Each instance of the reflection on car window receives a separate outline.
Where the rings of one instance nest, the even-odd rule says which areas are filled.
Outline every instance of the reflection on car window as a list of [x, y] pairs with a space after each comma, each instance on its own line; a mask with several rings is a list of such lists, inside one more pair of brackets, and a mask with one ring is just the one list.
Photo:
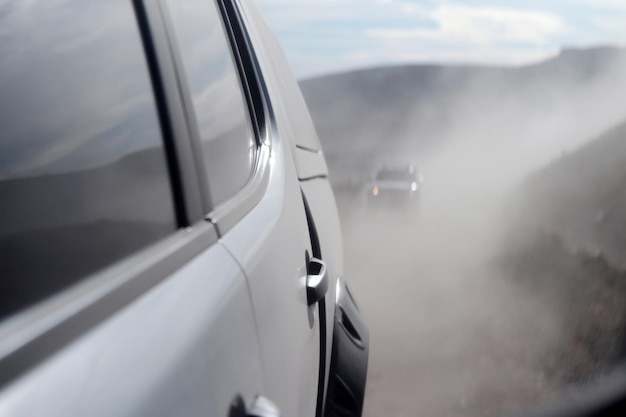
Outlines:
[[256, 147], [247, 107], [229, 45], [218, 10], [214, 2], [210, 0], [169, 0], [168, 4], [182, 57], [184, 70], [191, 93], [202, 145], [203, 156], [208, 176], [210, 193], [213, 205], [217, 205], [233, 195], [243, 187], [250, 178]]
[[4, 316], [54, 292], [176, 230], [173, 202], [154, 98], [132, 3], [122, 0], [32, 0], [34, 1], [0, 1], [0, 218], [0, 316]]

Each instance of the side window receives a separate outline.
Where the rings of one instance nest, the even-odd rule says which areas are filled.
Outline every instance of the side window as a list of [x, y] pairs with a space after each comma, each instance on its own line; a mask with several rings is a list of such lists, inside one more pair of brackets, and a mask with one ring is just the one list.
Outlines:
[[194, 112], [200, 135], [203, 157], [207, 172], [210, 196], [214, 206], [231, 197], [245, 185], [250, 178], [256, 153], [256, 143], [250, 120], [250, 116], [230, 47], [217, 6], [213, 0], [167, 0], [168, 8], [173, 21], [175, 36], [180, 50], [184, 72], [192, 98]]
[[175, 231], [177, 227], [171, 189], [157, 111], [148, 69], [132, 3], [126, 0], [32, 0], [27, 7], [21, 0], [4, 0], [0, 17], [0, 188], [0, 318], [27, 306], [136, 251]]

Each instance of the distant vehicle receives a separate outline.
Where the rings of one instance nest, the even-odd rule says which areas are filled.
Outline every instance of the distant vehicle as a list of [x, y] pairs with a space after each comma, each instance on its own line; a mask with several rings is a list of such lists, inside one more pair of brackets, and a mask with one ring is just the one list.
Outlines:
[[419, 199], [422, 185], [424, 180], [423, 176], [413, 164], [399, 166], [383, 166], [375, 175], [374, 179], [368, 188], [368, 200], [377, 203], [395, 203], [399, 204], [410, 203], [416, 203]]
[[361, 416], [369, 352], [368, 329], [344, 278], [341, 229], [323, 153], [298, 85], [277, 42], [252, 1], [224, 0], [32, 0], [0, 1], [0, 241], [0, 416], [160, 416], [357, 417]]

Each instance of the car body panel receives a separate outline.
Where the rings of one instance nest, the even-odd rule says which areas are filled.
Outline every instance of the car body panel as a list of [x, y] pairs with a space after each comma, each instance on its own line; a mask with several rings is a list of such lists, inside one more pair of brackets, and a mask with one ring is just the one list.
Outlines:
[[271, 399], [285, 415], [311, 416], [316, 413], [318, 375], [310, 370], [318, 369], [320, 341], [317, 305], [308, 306], [306, 295], [306, 255], [311, 253], [309, 233], [307, 229], [302, 200], [293, 163], [286, 157], [280, 138], [273, 138], [269, 184], [264, 197], [244, 218], [221, 238], [222, 242], [241, 264], [246, 273], [259, 333], [266, 384], [264, 395]]
[[[299, 171], [306, 167], [293, 161], [297, 151], [294, 145], [298, 137], [312, 136], [314, 146], [319, 147], [313, 126], [296, 83], [280, 50], [266, 49], [268, 44], [279, 47], [271, 33], [263, 33], [261, 42], [258, 30], [266, 27], [252, 2], [239, 3], [239, 9], [246, 24], [246, 32], [255, 51], [255, 59], [258, 64], [270, 119], [267, 141], [271, 145], [270, 176], [265, 196], [239, 224], [223, 236], [223, 242], [240, 262], [247, 274], [260, 336], [266, 380], [266, 396], [272, 400], [285, 415], [311, 416], [318, 412], [319, 386], [318, 373], [310, 370], [320, 368], [320, 322], [318, 305], [308, 306], [306, 295], [307, 257], [312, 257], [311, 240], [307, 226], [301, 193], [298, 184]], [[321, 152], [307, 149], [302, 151], [313, 161], [305, 166], [315, 175], [325, 175], [326, 167]], [[326, 357], [326, 346], [321, 353]]]
[[0, 393], [0, 415], [13, 416], [137, 416], [180, 415], [190, 416], [227, 415], [236, 392], [249, 402], [263, 389], [263, 379], [256, 331], [243, 272], [221, 244], [216, 243], [134, 302], [74, 341], [52, 357], [23, 376]]
[[324, 379], [322, 387], [322, 397], [327, 386], [333, 331], [335, 290], [337, 277], [343, 274], [343, 246], [340, 223], [333, 193], [327, 177], [327, 169], [319, 141], [297, 83], [290, 70], [281, 48], [274, 36], [261, 17], [258, 10], [253, 2], [246, 2], [242, 12], [247, 17], [250, 36], [253, 45], [265, 45], [258, 49], [258, 61], [263, 73], [270, 98], [280, 98], [274, 109], [275, 124], [279, 129], [278, 136], [287, 142], [294, 157], [302, 191], [308, 203], [320, 242], [322, 259], [327, 265], [331, 279], [325, 305], [325, 326]]
[[321, 151], [315, 151], [301, 148], [296, 146], [294, 152], [298, 178], [301, 180], [305, 180], [315, 178], [326, 178], [328, 175], [328, 171], [324, 157]]

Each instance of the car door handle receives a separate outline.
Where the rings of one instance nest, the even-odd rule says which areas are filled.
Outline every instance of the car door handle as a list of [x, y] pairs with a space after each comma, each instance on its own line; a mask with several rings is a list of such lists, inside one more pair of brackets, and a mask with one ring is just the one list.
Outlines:
[[248, 415], [248, 417], [280, 417], [280, 412], [277, 406], [271, 401], [265, 397], [261, 396], [256, 397]]
[[307, 301], [310, 306], [320, 301], [325, 295], [328, 289], [328, 272], [325, 264], [321, 259], [313, 258], [309, 260], [307, 268], [307, 278], [306, 282], [307, 292]]

